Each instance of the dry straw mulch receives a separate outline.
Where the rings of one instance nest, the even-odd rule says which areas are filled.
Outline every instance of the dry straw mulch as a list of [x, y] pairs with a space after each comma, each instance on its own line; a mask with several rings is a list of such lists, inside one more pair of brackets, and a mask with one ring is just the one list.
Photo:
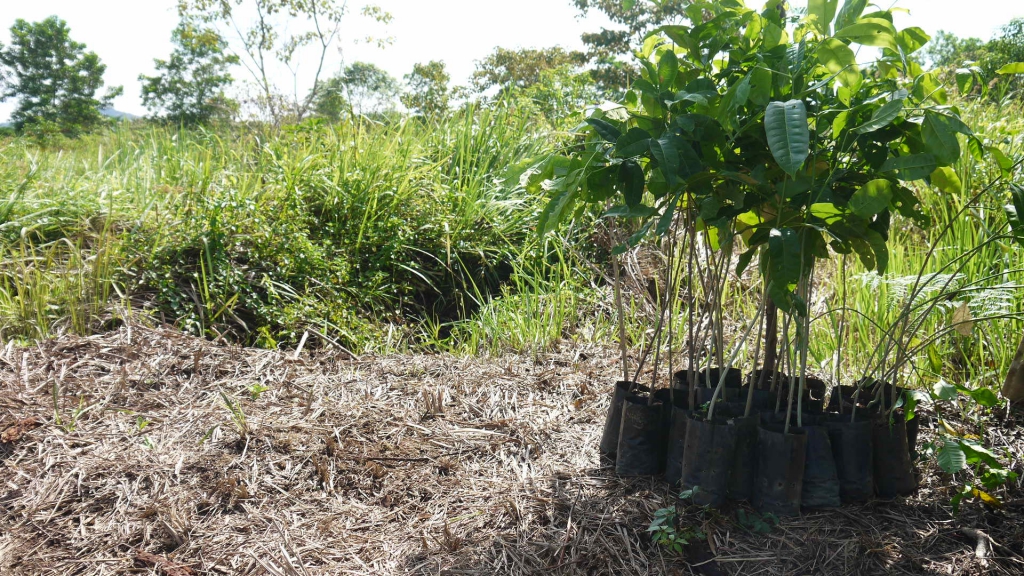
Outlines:
[[[167, 574], [641, 574], [931, 574], [1024, 573], [1024, 504], [1019, 493], [1000, 511], [972, 506], [955, 520], [944, 506], [951, 494], [944, 481], [926, 474], [920, 495], [907, 501], [881, 502], [786, 520], [766, 536], [746, 531], [730, 513], [687, 513], [686, 521], [703, 523], [710, 545], [683, 558], [666, 556], [651, 545], [645, 531], [654, 511], [675, 501], [666, 486], [652, 479], [620, 480], [600, 465], [596, 451], [609, 389], [617, 370], [613, 352], [581, 349], [538, 358], [510, 357], [488, 360], [423, 355], [354, 360], [343, 353], [295, 354], [218, 345], [167, 330], [132, 326], [90, 338], [64, 337], [32, 347], [0, 349], [0, 549], [0, 574]], [[1008, 428], [997, 437], [1014, 451], [1020, 465], [1021, 429]]]

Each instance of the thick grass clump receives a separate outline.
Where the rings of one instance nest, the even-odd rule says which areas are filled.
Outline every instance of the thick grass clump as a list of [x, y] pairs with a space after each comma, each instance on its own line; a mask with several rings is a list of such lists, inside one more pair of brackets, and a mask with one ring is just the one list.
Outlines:
[[40, 149], [21, 139], [0, 143], [0, 184], [3, 262], [0, 272], [0, 318], [3, 340], [45, 338], [65, 330], [84, 334], [101, 328], [127, 310], [142, 311], [193, 334], [267, 346], [295, 342], [309, 329], [349, 348], [364, 350], [396, 345], [420, 331], [417, 324], [427, 317], [437, 326], [469, 315], [512, 275], [520, 254], [536, 241], [532, 227], [541, 199], [505, 178], [509, 168], [543, 152], [552, 139], [529, 120], [500, 107], [482, 110], [470, 109], [437, 123], [411, 119], [331, 125], [313, 122], [276, 131], [258, 129], [242, 133], [182, 132], [152, 127], [127, 128], [67, 144], [65, 149]]

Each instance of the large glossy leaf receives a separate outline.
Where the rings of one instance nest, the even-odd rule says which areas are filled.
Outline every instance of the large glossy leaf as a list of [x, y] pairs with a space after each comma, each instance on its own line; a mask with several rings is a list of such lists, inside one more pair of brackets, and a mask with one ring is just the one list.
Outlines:
[[791, 176], [795, 174], [803, 164], [809, 154], [809, 143], [810, 137], [805, 106], [802, 100], [792, 100], [785, 102], [772, 102], [768, 105], [765, 116], [765, 126], [768, 143], [773, 156], [780, 167]]
[[816, 53], [818, 61], [833, 75], [837, 75], [840, 82], [848, 88], [854, 90], [862, 83], [862, 77], [857, 65], [855, 53], [843, 42], [834, 38], [826, 38], [819, 47]]
[[918, 27], [911, 27], [900, 31], [896, 37], [897, 43], [906, 55], [912, 54], [927, 44], [932, 39], [924, 30]]
[[831, 31], [831, 24], [836, 14], [838, 6], [838, 0], [808, 0], [808, 4], [807, 11], [808, 15], [814, 17], [813, 25], [823, 36], [829, 36]]
[[592, 126], [598, 134], [608, 142], [615, 143], [622, 135], [620, 130], [610, 123], [602, 119], [596, 118], [589, 118], [585, 121]]
[[891, 124], [899, 115], [902, 112], [904, 103], [903, 99], [894, 99], [875, 110], [870, 120], [855, 129], [856, 133], [863, 134], [873, 132]]
[[631, 128], [616, 141], [615, 151], [617, 156], [626, 158], [637, 156], [646, 152], [650, 146], [650, 134], [641, 128]]
[[837, 29], [841, 29], [854, 23], [862, 14], [868, 4], [868, 0], [845, 0], [843, 5], [838, 14], [835, 24]]
[[857, 215], [865, 218], [869, 218], [888, 208], [893, 195], [893, 185], [890, 181], [883, 179], [877, 179], [869, 182], [857, 190], [850, 199], [849, 204], [851, 210]]
[[949, 166], [958, 160], [962, 152], [955, 132], [949, 125], [942, 115], [931, 111], [927, 111], [922, 126], [922, 137], [929, 152], [934, 155], [940, 166]]
[[888, 48], [895, 52], [899, 51], [896, 39], [896, 30], [889, 21], [879, 18], [861, 18], [855, 22], [837, 31], [835, 37], [842, 39], [846, 39], [861, 45]]
[[663, 174], [670, 185], [674, 184], [678, 175], [680, 166], [680, 157], [676, 147], [673, 141], [674, 137], [669, 132], [658, 139], [650, 141], [650, 148], [653, 156], [657, 161], [661, 168]]
[[662, 52], [658, 64], [658, 75], [659, 85], [664, 89], [670, 89], [677, 75], [679, 66], [676, 54], [670, 49]]
[[645, 182], [644, 174], [642, 169], [639, 164], [634, 161], [627, 161], [620, 164], [619, 175], [619, 182], [626, 205], [630, 207], [634, 207], [640, 205], [642, 200]]
[[797, 231], [791, 228], [783, 228], [781, 229], [772, 229], [768, 239], [769, 263], [768, 271], [772, 281], [782, 285], [795, 284], [799, 282], [801, 269], [800, 244]]
[[935, 158], [932, 154], [922, 153], [890, 158], [881, 166], [880, 171], [883, 172], [896, 171], [896, 177], [904, 181], [911, 181], [923, 179], [931, 175], [937, 167], [937, 163]]
[[999, 69], [996, 73], [1002, 75], [1009, 75], [1024, 74], [1024, 62], [1017, 62], [1005, 65]]
[[951, 167], [937, 167], [931, 175], [931, 184], [940, 190], [949, 194], [958, 195], [962, 194], [963, 188], [962, 183], [959, 177]]

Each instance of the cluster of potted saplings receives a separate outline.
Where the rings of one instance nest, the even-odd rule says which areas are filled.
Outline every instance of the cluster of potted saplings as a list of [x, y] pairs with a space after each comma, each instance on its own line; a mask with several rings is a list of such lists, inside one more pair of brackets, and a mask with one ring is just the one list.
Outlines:
[[[807, 387], [794, 408], [790, 392], [794, 379], [778, 371], [756, 370], [745, 375], [739, 368], [715, 368], [676, 372], [672, 386], [653, 391], [635, 382], [617, 381], [600, 443], [601, 455], [613, 461], [619, 476], [663, 476], [667, 482], [685, 489], [698, 488], [693, 497], [696, 504], [718, 507], [728, 500], [751, 502], [758, 511], [782, 516], [799, 514], [801, 508], [833, 508], [845, 503], [863, 502], [874, 496], [888, 498], [912, 493], [917, 487], [911, 457], [916, 444], [917, 417], [905, 420], [900, 410], [890, 412], [891, 385], [862, 381], [865, 396], [883, 398], [879, 404], [855, 400], [859, 386], [837, 386], [826, 403], [826, 383], [816, 378], [806, 378]], [[718, 381], [724, 379], [722, 399], [712, 400]]]
[[[627, 375], [615, 385], [599, 447], [602, 458], [612, 461], [617, 476], [662, 476], [669, 484], [692, 492], [697, 505], [720, 507], [728, 500], [750, 502], [759, 512], [785, 516], [799, 515], [801, 508], [831, 508], [876, 497], [890, 498], [912, 494], [917, 487], [913, 463], [919, 420], [904, 413], [905, 390], [878, 379], [864, 378], [852, 385], [830, 386], [823, 380], [809, 376], [806, 370], [806, 332], [790, 338], [790, 317], [786, 319], [779, 339], [778, 310], [766, 296], [764, 305], [726, 361], [723, 354], [720, 319], [711, 321], [715, 351], [704, 362], [691, 362], [689, 369], [674, 372], [669, 385], [658, 388], [656, 376], [650, 388], [637, 382], [644, 360], [632, 378]], [[753, 363], [759, 364], [762, 342], [765, 350], [763, 366], [747, 371], [731, 365], [753, 328], [761, 323]], [[654, 342], [662, 336], [664, 322], [659, 322]], [[694, 351], [691, 310], [690, 358]], [[698, 368], [699, 364], [712, 364], [717, 359], [720, 365]], [[655, 345], [655, 375], [659, 364]]]

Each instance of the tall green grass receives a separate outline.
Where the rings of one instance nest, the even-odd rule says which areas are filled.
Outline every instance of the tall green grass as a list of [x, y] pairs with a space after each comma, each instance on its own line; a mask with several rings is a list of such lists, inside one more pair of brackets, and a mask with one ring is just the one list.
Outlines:
[[468, 317], [511, 277], [521, 254], [537, 243], [532, 227], [542, 199], [504, 178], [509, 168], [546, 151], [554, 140], [548, 130], [502, 106], [468, 110], [433, 123], [414, 119], [329, 125], [313, 122], [276, 131], [258, 129], [240, 133], [186, 132], [154, 127], [121, 128], [113, 132], [65, 144], [65, 149], [40, 149], [21, 139], [0, 143], [0, 197], [8, 200], [0, 235], [5, 256], [0, 266], [0, 333], [6, 339], [37, 339], [68, 331], [84, 333], [103, 328], [119, 308], [147, 314], [192, 333], [269, 346], [295, 342], [309, 328], [353, 349], [370, 350], [400, 345], [420, 333], [420, 320], [441, 324]]

